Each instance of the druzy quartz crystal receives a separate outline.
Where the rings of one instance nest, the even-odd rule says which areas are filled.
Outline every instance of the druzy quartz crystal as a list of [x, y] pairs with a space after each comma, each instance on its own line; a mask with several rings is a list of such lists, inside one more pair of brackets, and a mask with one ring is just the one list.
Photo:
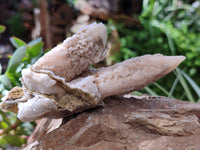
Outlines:
[[105, 25], [94, 23], [85, 27], [71, 37], [67, 38], [63, 43], [57, 46], [40, 58], [32, 67], [22, 70], [22, 74], [21, 81], [23, 86], [13, 88], [2, 100], [0, 106], [2, 110], [11, 111], [18, 113], [17, 117], [23, 121], [30, 121], [38, 119], [42, 117], [59, 118], [91, 108], [95, 107], [103, 101], [107, 97], [114, 95], [119, 95], [142, 89], [147, 85], [154, 82], [167, 74], [176, 68], [185, 58], [184, 56], [164, 56], [160, 54], [150, 55], [146, 55], [129, 59], [115, 65], [107, 67], [95, 69], [89, 69], [88, 67], [93, 64], [99, 62], [104, 59], [106, 52], [107, 31]]

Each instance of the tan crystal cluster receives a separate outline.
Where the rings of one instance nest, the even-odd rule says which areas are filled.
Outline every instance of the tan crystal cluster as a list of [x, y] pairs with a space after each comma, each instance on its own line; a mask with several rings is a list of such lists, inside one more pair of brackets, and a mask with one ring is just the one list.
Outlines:
[[68, 38], [61, 44], [57, 46], [43, 56], [30, 68], [22, 70], [22, 76], [21, 80], [23, 87], [14, 87], [2, 100], [0, 106], [2, 110], [12, 111], [18, 113], [18, 118], [24, 121], [30, 121], [38, 119], [42, 117], [47, 117], [56, 118], [65, 116], [82, 111], [86, 109], [95, 107], [106, 97], [114, 95], [120, 95], [141, 89], [175, 69], [185, 58], [184, 56], [164, 56], [160, 54], [150, 55], [146, 55], [130, 59], [112, 66], [98, 69], [87, 69], [90, 65], [97, 63], [104, 59], [106, 52], [107, 29], [102, 23], [93, 23], [80, 30], [79, 32]]

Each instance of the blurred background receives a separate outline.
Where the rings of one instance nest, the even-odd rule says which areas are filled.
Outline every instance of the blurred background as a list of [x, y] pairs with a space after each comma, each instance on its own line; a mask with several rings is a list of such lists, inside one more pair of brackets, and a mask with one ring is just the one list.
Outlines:
[[[108, 42], [109, 50], [105, 60], [94, 67], [108, 66], [126, 59], [147, 54], [151, 54], [160, 53], [166, 55], [182, 55], [186, 56], [186, 60], [174, 71], [162, 79], [140, 91], [131, 93], [137, 95], [149, 94], [153, 96], [163, 96], [194, 102], [200, 102], [200, 80], [199, 76], [200, 72], [200, 1], [196, 0], [108, 0], [15, 0], [1, 0], [0, 11], [0, 70], [0, 89], [1, 97], [5, 95], [12, 87], [21, 85], [19, 80], [22, 69], [28, 67], [46, 52], [61, 42], [66, 38], [77, 32], [80, 28], [93, 22], [102, 22], [107, 26], [108, 32]], [[21, 123], [15, 116], [17, 115], [10, 113], [5, 113], [0, 111], [0, 145], [2, 149], [15, 148], [24, 144], [34, 128], [35, 123]]]

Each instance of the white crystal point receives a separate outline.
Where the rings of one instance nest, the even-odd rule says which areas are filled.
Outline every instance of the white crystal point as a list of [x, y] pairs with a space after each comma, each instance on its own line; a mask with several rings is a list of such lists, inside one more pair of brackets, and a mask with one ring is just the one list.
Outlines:
[[102, 60], [105, 56], [105, 52], [107, 36], [107, 30], [105, 26], [101, 23], [97, 24], [98, 23], [94, 23], [92, 24], [87, 26], [82, 29], [71, 37], [67, 38], [62, 44], [57, 46], [47, 53], [36, 62], [33, 66], [33, 68], [37, 70], [50, 72], [54, 74], [56, 76], [58, 76], [65, 79], [65, 81], [70, 81], [87, 69], [89, 65], [94, 64], [92, 63], [97, 63]]

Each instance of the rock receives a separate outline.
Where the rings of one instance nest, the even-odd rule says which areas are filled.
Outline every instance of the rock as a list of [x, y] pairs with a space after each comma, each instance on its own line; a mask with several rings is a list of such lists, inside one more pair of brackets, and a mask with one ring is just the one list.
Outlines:
[[39, 124], [36, 128], [34, 132], [32, 134], [28, 140], [28, 143], [30, 143], [34, 142], [35, 139], [38, 139], [48, 133], [58, 128], [59, 128], [62, 123], [63, 118], [62, 120], [62, 118], [58, 119], [52, 119], [44, 118], [35, 122], [40, 122], [37, 124]]
[[[105, 105], [97, 108], [88, 110], [70, 117], [71, 118], [64, 118], [62, 124], [56, 127], [52, 124], [57, 124], [58, 121], [53, 120], [43, 119], [39, 123], [33, 134], [45, 131], [46, 135], [31, 137], [28, 144], [24, 149], [55, 149], [59, 150], [63, 149], [74, 150], [103, 150], [107, 149], [112, 150], [163, 150], [180, 150], [184, 149], [191, 150], [200, 150], [200, 145], [199, 141], [200, 137], [200, 126], [199, 122], [200, 114], [200, 104], [191, 103], [163, 97], [153, 97], [149, 96], [137, 97], [129, 96], [129, 98], [121, 97], [111, 97], [104, 100]], [[54, 127], [48, 132], [50, 123]]]

